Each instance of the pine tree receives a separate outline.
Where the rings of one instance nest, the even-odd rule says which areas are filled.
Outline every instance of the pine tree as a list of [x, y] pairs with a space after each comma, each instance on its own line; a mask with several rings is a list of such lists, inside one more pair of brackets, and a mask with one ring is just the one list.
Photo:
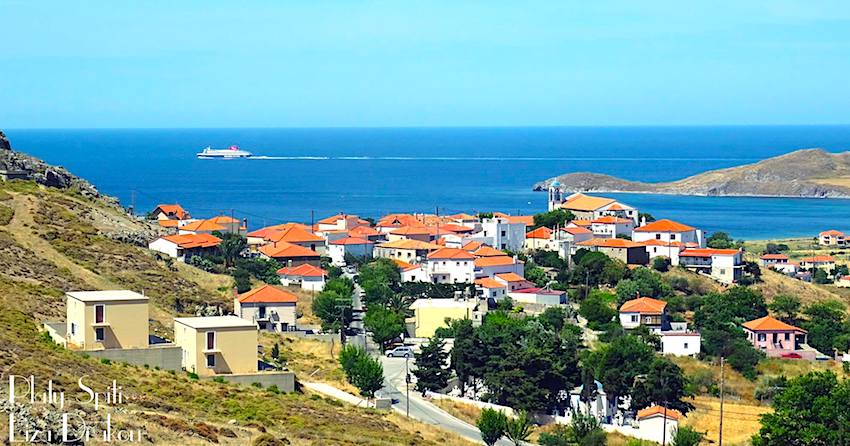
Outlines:
[[437, 336], [433, 336], [426, 345], [421, 348], [421, 352], [416, 355], [416, 369], [413, 373], [417, 378], [416, 389], [424, 394], [427, 391], [436, 391], [445, 388], [448, 384], [448, 380], [450, 373], [447, 367], [448, 353], [444, 351], [445, 343], [443, 339]]

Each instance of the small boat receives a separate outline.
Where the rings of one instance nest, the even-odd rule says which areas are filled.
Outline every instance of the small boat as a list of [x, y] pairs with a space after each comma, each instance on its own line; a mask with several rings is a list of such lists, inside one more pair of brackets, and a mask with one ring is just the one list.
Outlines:
[[208, 146], [196, 155], [198, 158], [207, 159], [217, 159], [222, 158], [226, 159], [241, 158], [247, 158], [252, 156], [252, 153], [241, 149], [237, 145], [233, 145], [228, 148], [219, 149]]

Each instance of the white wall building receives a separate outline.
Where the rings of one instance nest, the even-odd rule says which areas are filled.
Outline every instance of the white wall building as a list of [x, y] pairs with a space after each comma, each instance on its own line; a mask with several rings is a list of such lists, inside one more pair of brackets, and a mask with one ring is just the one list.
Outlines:
[[627, 236], [631, 236], [634, 226], [634, 220], [612, 216], [603, 216], [591, 221], [591, 231], [595, 237], [604, 238], [616, 238], [622, 235]]
[[689, 247], [705, 247], [702, 230], [680, 223], [667, 219], [662, 219], [644, 225], [634, 229], [631, 235], [633, 241], [639, 242], [653, 240], [665, 243], [670, 242], [674, 243], [678, 242]]
[[661, 332], [662, 353], [677, 356], [695, 356], [700, 353], [701, 345], [701, 336], [699, 332], [677, 331]]
[[503, 273], [514, 273], [520, 275], [524, 275], [524, 263], [515, 257], [505, 255], [503, 256], [481, 257], [474, 259], [474, 271], [475, 277], [491, 277]]
[[351, 237], [347, 237], [331, 241], [328, 245], [328, 254], [331, 259], [333, 264], [338, 266], [342, 266], [346, 264], [345, 259], [345, 255], [351, 255], [355, 257], [366, 259], [371, 259], [373, 255], [374, 242], [361, 238]]
[[296, 329], [296, 312], [297, 296], [289, 292], [274, 287], [270, 285], [265, 285], [237, 296], [234, 300], [234, 312], [238, 317], [255, 323], [260, 330], [279, 331], [288, 331]]
[[426, 261], [423, 264], [423, 270], [432, 283], [472, 283], [475, 278], [475, 268], [474, 263], [475, 257], [470, 253], [464, 250], [456, 248], [443, 248], [428, 254]]
[[526, 226], [524, 222], [517, 221], [511, 222], [508, 218], [502, 217], [484, 218], [481, 224], [481, 231], [472, 236], [471, 240], [482, 242], [501, 250], [510, 250], [514, 252], [518, 252], [522, 250], [525, 242]]
[[318, 292], [323, 290], [327, 276], [327, 271], [311, 264], [305, 263], [294, 267], [286, 267], [282, 268], [277, 271], [282, 285], [287, 286], [298, 285], [305, 290]]

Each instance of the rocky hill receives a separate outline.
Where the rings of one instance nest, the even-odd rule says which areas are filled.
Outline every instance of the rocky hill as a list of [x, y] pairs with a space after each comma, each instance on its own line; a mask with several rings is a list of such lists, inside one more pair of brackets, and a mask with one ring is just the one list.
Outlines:
[[[58, 388], [75, 389], [79, 376], [103, 390], [115, 379], [122, 387], [127, 404], [113, 413], [113, 423], [122, 429], [144, 429], [147, 444], [211, 445], [387, 445], [392, 444], [453, 445], [466, 444], [459, 441], [438, 441], [443, 433], [430, 426], [402, 420], [392, 414], [348, 406], [313, 395], [301, 393], [281, 394], [268, 389], [191, 379], [188, 375], [102, 361], [60, 348], [40, 332], [41, 321], [64, 319], [64, 292], [71, 290], [128, 289], [144, 292], [151, 300], [151, 324], [153, 333], [169, 337], [174, 315], [192, 315], [206, 308], [231, 306], [230, 276], [212, 274], [161, 257], [113, 235], [120, 232], [133, 233], [147, 231], [148, 225], [126, 214], [113, 200], [101, 196], [92, 185], [64, 171], [21, 153], [12, 152], [5, 147], [0, 159], [30, 169], [31, 180], [0, 181], [0, 368], [0, 375], [36, 376], [43, 383], [50, 378]], [[42, 406], [11, 405], [0, 394], [0, 417], [11, 412], [19, 424], [38, 412], [37, 420], [58, 419], [59, 413]], [[91, 404], [73, 402], [66, 411], [88, 419], [94, 412]], [[67, 181], [45, 184], [48, 171], [56, 172]], [[9, 423], [0, 423], [0, 438], [7, 440]]]
[[570, 173], [547, 179], [534, 185], [534, 190], [546, 190], [551, 183], [557, 180], [566, 190], [582, 192], [629, 192], [686, 195], [721, 196], [801, 197], [810, 198], [850, 198], [850, 152], [831, 153], [821, 149], [804, 149], [751, 164], [707, 172], [671, 182], [651, 183], [638, 182], [596, 173]]

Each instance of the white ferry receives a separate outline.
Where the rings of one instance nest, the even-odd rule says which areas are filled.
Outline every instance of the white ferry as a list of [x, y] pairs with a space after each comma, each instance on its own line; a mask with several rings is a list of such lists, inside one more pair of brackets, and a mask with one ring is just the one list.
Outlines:
[[252, 156], [252, 153], [241, 149], [237, 145], [233, 145], [228, 148], [220, 149], [213, 148], [209, 146], [204, 149], [201, 152], [197, 153], [197, 158], [221, 158], [229, 159], [236, 158], [247, 158]]

